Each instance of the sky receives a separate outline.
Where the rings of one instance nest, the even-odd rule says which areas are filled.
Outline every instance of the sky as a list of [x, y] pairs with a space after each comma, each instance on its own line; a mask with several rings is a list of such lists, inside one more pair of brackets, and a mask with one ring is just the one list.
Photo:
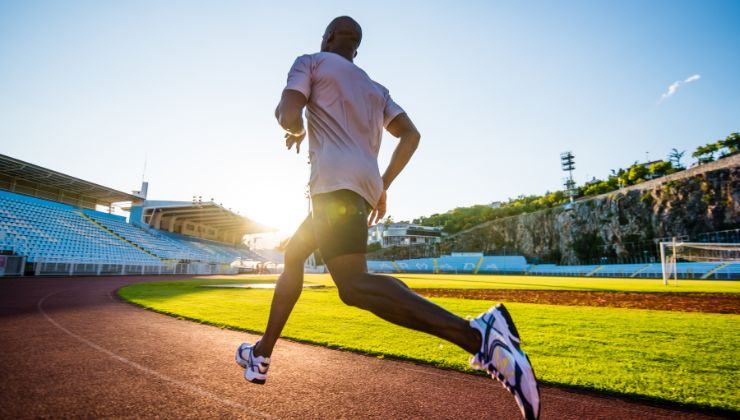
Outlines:
[[[419, 128], [423, 138], [415, 156], [388, 192], [389, 214], [398, 221], [456, 208], [560, 189], [565, 174], [560, 170], [559, 153], [570, 149], [576, 155], [576, 182], [607, 176], [610, 169], [666, 157], [672, 147], [688, 151], [684, 164], [695, 147], [724, 137], [740, 127], [740, 2], [736, 1], [355, 1], [66, 1], [0, 0], [0, 153], [124, 191], [138, 190], [142, 177], [150, 183], [150, 199], [189, 200], [195, 195], [214, 200], [259, 222], [290, 233], [306, 215], [307, 154], [287, 152], [273, 114], [289, 68], [297, 56], [318, 51], [325, 26], [334, 16], [351, 15], [362, 25], [364, 37], [355, 63], [387, 88]], [[386, 134], [379, 158], [382, 171], [398, 141]]]

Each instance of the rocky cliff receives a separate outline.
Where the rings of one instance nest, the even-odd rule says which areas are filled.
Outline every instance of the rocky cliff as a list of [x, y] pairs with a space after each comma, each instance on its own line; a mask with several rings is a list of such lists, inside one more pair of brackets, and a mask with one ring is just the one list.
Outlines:
[[528, 260], [563, 264], [594, 263], [605, 257], [612, 262], [647, 261], [656, 255], [658, 241], [664, 238], [679, 237], [694, 239], [708, 232], [740, 228], [740, 154], [723, 160], [607, 194], [552, 209], [491, 221], [450, 237], [442, 244], [439, 251], [483, 251], [489, 253], [509, 252], [524, 255]]

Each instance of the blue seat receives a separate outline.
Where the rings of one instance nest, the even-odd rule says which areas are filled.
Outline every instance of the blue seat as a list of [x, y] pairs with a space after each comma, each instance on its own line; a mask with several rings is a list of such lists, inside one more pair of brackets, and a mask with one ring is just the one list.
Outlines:
[[25, 256], [29, 262], [99, 263], [141, 265], [163, 265], [165, 260], [186, 260], [213, 263], [228, 264], [239, 258], [243, 258], [264, 261], [260, 256], [242, 246], [235, 246], [173, 234], [167, 235], [159, 231], [144, 228], [127, 223], [123, 217], [86, 209], [82, 210], [68, 205], [0, 190], [0, 250], [13, 252]]
[[404, 272], [415, 273], [434, 273], [434, 260], [431, 258], [420, 258], [416, 259], [400, 260], [396, 261], [397, 266]]
[[478, 273], [525, 273], [528, 267], [526, 260], [523, 256], [485, 256], [479, 268]]
[[367, 265], [368, 271], [378, 273], [391, 273], [396, 271], [391, 261], [386, 261], [368, 260]]
[[120, 264], [161, 264], [161, 260], [117, 238], [83, 217], [79, 209], [68, 205], [4, 191], [0, 191], [0, 249], [25, 256], [29, 262], [45, 261], [50, 262], [96, 263], [105, 262]]
[[443, 273], [473, 273], [473, 272], [481, 257], [475, 256], [476, 257], [466, 256], [443, 256], [438, 259], [438, 272]]

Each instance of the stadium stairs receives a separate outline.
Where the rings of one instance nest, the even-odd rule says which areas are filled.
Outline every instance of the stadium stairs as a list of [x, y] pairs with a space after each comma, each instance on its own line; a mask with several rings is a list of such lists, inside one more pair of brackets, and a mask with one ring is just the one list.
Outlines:
[[391, 261], [392, 266], [394, 267], [395, 271], [399, 273], [403, 271], [401, 269], [395, 261]]
[[485, 257], [481, 256], [476, 264], [476, 265], [473, 271], [473, 274], [478, 274], [481, 266], [484, 260], [484, 258]]
[[710, 270], [700, 278], [702, 279], [706, 279], [710, 277], [714, 274], [731, 265], [731, 263], [727, 262], [725, 262]]
[[84, 213], [79, 213], [82, 217], [88, 220], [95, 225], [104, 230], [110, 234], [148, 254], [158, 258], [156, 255], [144, 248], [135, 243], [130, 241], [124, 237], [119, 235], [114, 231], [108, 228], [97, 221], [83, 212]]
[[631, 278], [638, 277], [641, 273], [649, 269], [650, 267], [650, 265], [648, 264], [628, 276]]
[[605, 268], [605, 266], [601, 265], [603, 266], [599, 266], [587, 274], [585, 275], [588, 277], [594, 276], [597, 273]]

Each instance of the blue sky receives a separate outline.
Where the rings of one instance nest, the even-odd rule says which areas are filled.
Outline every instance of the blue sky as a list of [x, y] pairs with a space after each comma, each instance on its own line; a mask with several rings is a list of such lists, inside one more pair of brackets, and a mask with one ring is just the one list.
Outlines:
[[[281, 132], [272, 115], [288, 70], [296, 55], [317, 51], [325, 25], [336, 15], [349, 14], [363, 25], [364, 38], [356, 63], [389, 89], [395, 100], [404, 107], [422, 132], [422, 143], [410, 165], [389, 191], [389, 212], [398, 221], [457, 207], [559, 189], [563, 176], [559, 166], [559, 152], [572, 149], [576, 156], [578, 181], [606, 176], [610, 170], [640, 160], [665, 157], [672, 147], [689, 150], [740, 129], [740, 1], [620, 1], [544, 2], [448, 1], [299, 2], [77, 1], [4, 1], [0, 4], [0, 152], [122, 190], [138, 189], [146, 156], [151, 199], [190, 199], [194, 194], [215, 200], [257, 220], [288, 231], [306, 216], [305, 187], [308, 177], [307, 157], [284, 151]], [[396, 140], [386, 135], [381, 152], [381, 167], [387, 163]], [[672, 95], [661, 100], [671, 84], [695, 75], [701, 78], [680, 85]]]

